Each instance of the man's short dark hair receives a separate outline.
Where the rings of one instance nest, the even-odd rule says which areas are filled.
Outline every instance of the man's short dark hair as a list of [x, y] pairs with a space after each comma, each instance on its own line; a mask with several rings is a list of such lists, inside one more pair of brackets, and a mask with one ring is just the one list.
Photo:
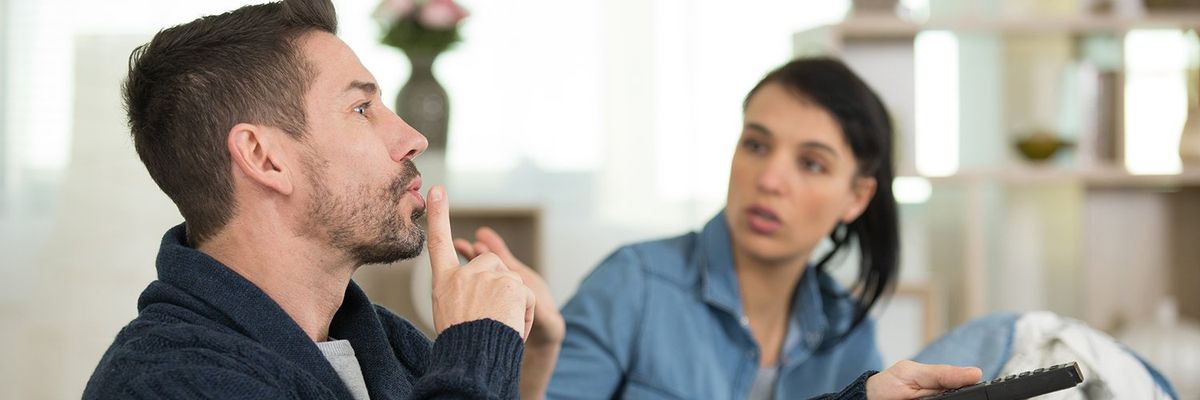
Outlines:
[[237, 208], [233, 194], [231, 157], [226, 145], [229, 131], [238, 123], [253, 123], [277, 127], [298, 138], [303, 138], [306, 127], [304, 96], [316, 72], [300, 50], [299, 40], [303, 34], [314, 31], [337, 33], [336, 13], [330, 0], [286, 0], [281, 2], [247, 6], [221, 15], [209, 16], [161, 31], [148, 43], [135, 49], [130, 57], [129, 73], [123, 88], [125, 104], [135, 148], [152, 178], [177, 206], [186, 222], [188, 242], [195, 246], [215, 235], [229, 222]]

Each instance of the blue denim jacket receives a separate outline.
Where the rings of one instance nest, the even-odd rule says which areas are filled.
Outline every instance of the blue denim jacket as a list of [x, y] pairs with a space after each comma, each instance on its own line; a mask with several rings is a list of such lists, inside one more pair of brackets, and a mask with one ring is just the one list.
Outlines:
[[[606, 259], [583, 281], [575, 296], [562, 310], [568, 329], [547, 395], [551, 399], [645, 399], [743, 399], [748, 395], [759, 366], [759, 350], [746, 322], [733, 267], [730, 233], [723, 212], [708, 222], [702, 232], [622, 247]], [[780, 365], [775, 399], [805, 398], [839, 390], [855, 381], [864, 371], [881, 369], [881, 358], [876, 345], [873, 322], [866, 321], [840, 343], [834, 342], [853, 318], [853, 304], [831, 277], [810, 267], [798, 283]]]

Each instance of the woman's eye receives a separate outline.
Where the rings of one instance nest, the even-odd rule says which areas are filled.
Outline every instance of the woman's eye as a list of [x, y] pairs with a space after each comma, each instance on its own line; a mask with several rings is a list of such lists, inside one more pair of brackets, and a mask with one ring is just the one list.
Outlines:
[[824, 165], [814, 160], [808, 159], [801, 159], [801, 165], [804, 170], [809, 172], [820, 173], [825, 173], [826, 169]]
[[743, 142], [743, 147], [748, 150], [754, 153], [762, 153], [766, 151], [766, 146], [762, 143], [752, 139], [748, 139]]

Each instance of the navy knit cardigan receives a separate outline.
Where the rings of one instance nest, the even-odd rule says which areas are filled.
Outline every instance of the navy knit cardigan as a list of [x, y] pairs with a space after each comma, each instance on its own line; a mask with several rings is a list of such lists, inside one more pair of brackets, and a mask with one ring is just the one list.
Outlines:
[[[138, 302], [139, 316], [122, 329], [89, 380], [83, 398], [88, 399], [192, 398], [227, 399], [353, 399], [339, 377], [306, 333], [258, 287], [207, 255], [187, 246], [182, 224], [165, 233], [157, 259], [158, 280], [146, 287]], [[517, 398], [523, 343], [516, 331], [494, 320], [473, 321], [448, 328], [433, 343], [408, 322], [380, 306], [373, 305], [359, 287], [351, 281], [342, 305], [332, 322], [329, 336], [350, 341], [359, 362], [372, 400], [420, 398]]]

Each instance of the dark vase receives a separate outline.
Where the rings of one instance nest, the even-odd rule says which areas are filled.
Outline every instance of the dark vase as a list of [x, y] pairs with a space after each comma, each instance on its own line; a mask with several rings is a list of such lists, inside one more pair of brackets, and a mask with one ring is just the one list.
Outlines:
[[412, 66], [410, 77], [400, 90], [396, 99], [396, 113], [410, 125], [427, 138], [430, 151], [445, 151], [447, 139], [449, 112], [449, 101], [447, 93], [433, 75], [432, 66], [438, 54], [419, 53], [411, 54], [406, 52]]

